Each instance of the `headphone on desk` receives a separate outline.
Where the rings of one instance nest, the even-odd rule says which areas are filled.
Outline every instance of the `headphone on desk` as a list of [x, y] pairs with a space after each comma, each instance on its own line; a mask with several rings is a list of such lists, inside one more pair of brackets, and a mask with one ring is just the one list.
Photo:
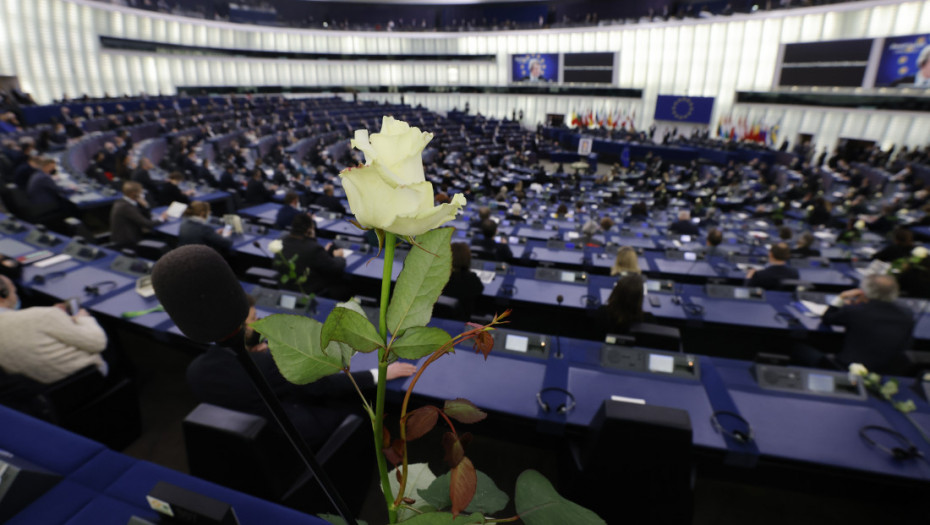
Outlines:
[[[712, 413], [710, 420], [713, 427], [718, 433], [729, 436], [739, 443], [748, 444], [754, 440], [754, 433], [752, 427], [746, 419], [740, 415], [731, 411], [719, 410]], [[719, 420], [719, 416], [727, 416], [737, 420], [745, 425], [746, 430], [729, 430], [723, 427]]]
[[83, 290], [85, 294], [94, 297], [101, 295], [100, 287], [109, 284], [110, 288], [107, 292], [111, 291], [118, 286], [117, 282], [110, 280], [105, 280], [107, 281], [102, 281], [85, 286]]
[[542, 395], [545, 393], [551, 391], [564, 393], [568, 399], [568, 403], [561, 403], [556, 409], [556, 413], [561, 414], [566, 414], [575, 408], [576, 402], [574, 395], [566, 389], [558, 387], [545, 387], [536, 394], [537, 402], [543, 412], [548, 413], [551, 411], [549, 404], [542, 400]]
[[[927, 460], [922, 453], [909, 439], [899, 432], [883, 426], [875, 425], [867, 425], [859, 429], [859, 434], [866, 443], [887, 454], [897, 460], [904, 460], [917, 458]], [[871, 431], [873, 435], [881, 433], [890, 436], [896, 440], [900, 446], [895, 446], [889, 447], [880, 443], [875, 439], [869, 435]]]
[[49, 281], [54, 280], [60, 279], [64, 277], [66, 273], [65, 271], [57, 271], [46, 274], [37, 274], [32, 277], [32, 282], [36, 284], [44, 284]]

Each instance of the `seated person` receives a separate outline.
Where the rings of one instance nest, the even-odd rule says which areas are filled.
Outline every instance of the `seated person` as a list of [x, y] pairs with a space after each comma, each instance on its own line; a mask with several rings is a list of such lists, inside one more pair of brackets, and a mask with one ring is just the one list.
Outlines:
[[886, 262], [892, 262], [898, 259], [910, 256], [914, 246], [913, 233], [909, 229], [899, 226], [894, 231], [892, 237], [892, 244], [886, 246], [872, 256], [871, 260], [878, 260]]
[[474, 310], [476, 302], [483, 292], [484, 286], [480, 279], [471, 269], [471, 252], [469, 246], [464, 243], [451, 243], [452, 269], [450, 278], [442, 293], [459, 301], [457, 314], [459, 319], [466, 320], [470, 317]]
[[227, 164], [222, 173], [219, 180], [219, 187], [221, 190], [231, 192], [235, 194], [242, 190], [242, 186], [236, 179], [235, 174], [236, 176], [235, 166], [231, 164]]
[[[111, 242], [118, 248], [132, 248], [143, 239], [146, 233], [158, 226], [159, 221], [152, 219], [149, 206], [143, 195], [143, 187], [137, 182], [127, 181], [122, 186], [123, 197], [114, 202], [110, 215]], [[164, 221], [168, 211], [164, 211], [159, 220]]]
[[490, 219], [491, 215], [491, 210], [488, 206], [483, 206], [478, 209], [476, 218], [472, 219], [469, 225], [469, 229], [480, 229], [482, 222]]
[[57, 185], [55, 178], [57, 167], [55, 160], [49, 157], [40, 157], [33, 162], [37, 169], [30, 174], [26, 188], [26, 195], [32, 205], [38, 210], [52, 210], [60, 206], [67, 198], [65, 191]]
[[495, 237], [497, 233], [497, 223], [491, 219], [487, 219], [481, 223], [480, 229], [484, 238], [476, 243], [486, 253], [487, 257], [499, 262], [511, 262], [513, 258], [512, 250], [505, 244], [496, 242]]
[[272, 185], [270, 189], [265, 186], [265, 182], [266, 178], [264, 173], [261, 168], [254, 168], [252, 175], [247, 184], [244, 197], [246, 204], [253, 205], [262, 204], [273, 199], [276, 186]]
[[[511, 206], [506, 215], [506, 219], [510, 221], [526, 221], [525, 217], [523, 215], [523, 209], [522, 205], [518, 201]], [[490, 218], [490, 209], [488, 209], [487, 217], [484, 218]]]
[[159, 185], [151, 178], [150, 171], [154, 166], [151, 160], [146, 157], [142, 157], [139, 161], [138, 167], [131, 172], [130, 180], [140, 183], [152, 199], [156, 199], [159, 198], [160, 190]]
[[709, 257], [712, 256], [722, 256], [727, 254], [719, 247], [723, 240], [723, 234], [718, 228], [713, 228], [707, 233], [706, 242], [707, 249], [706, 247], [705, 255]]
[[809, 257], [818, 257], [821, 255], [821, 251], [812, 247], [816, 239], [811, 232], [803, 232], [799, 238], [795, 247], [792, 251], [792, 256], [804, 258]]
[[324, 247], [319, 244], [315, 236], [315, 222], [309, 214], [301, 214], [294, 217], [289, 233], [282, 238], [283, 247], [279, 257], [275, 258], [274, 265], [280, 271], [287, 271], [280, 259], [290, 260], [296, 254], [295, 269], [297, 276], [303, 275], [306, 269], [309, 269], [308, 279], [303, 286], [304, 293], [313, 293], [339, 300], [346, 300], [352, 295], [348, 285], [343, 279], [346, 263], [342, 250], [329, 243]]
[[184, 179], [183, 174], [177, 171], [169, 173], [166, 181], [159, 186], [161, 204], [169, 205], [173, 202], [177, 202], [185, 204], [191, 204], [190, 196], [195, 194], [195, 190], [189, 190], [185, 191], [180, 188], [180, 184]]
[[[246, 344], [254, 361], [270, 385], [291, 421], [311, 447], [321, 446], [345, 417], [360, 406], [352, 381], [342, 373], [328, 376], [318, 381], [304, 385], [296, 385], [284, 379], [274, 361], [266, 343], [259, 343], [260, 334], [246, 327]], [[193, 360], [187, 370], [187, 382], [198, 401], [262, 416], [273, 422], [273, 418], [257, 393], [248, 375], [231, 350], [212, 345], [207, 351]], [[386, 380], [411, 376], [416, 371], [412, 364], [397, 362], [388, 365]], [[352, 378], [362, 390], [371, 389], [375, 384], [376, 370], [352, 372]], [[257, 320], [254, 299], [249, 296], [250, 308], [247, 325]]]
[[640, 274], [630, 273], [621, 277], [615, 285], [608, 299], [607, 303], [599, 308], [598, 313], [605, 334], [628, 334], [631, 328], [652, 315], [643, 311], [644, 291], [644, 279]]
[[34, 307], [21, 309], [16, 287], [8, 277], [0, 275], [0, 333], [6, 334], [0, 340], [0, 367], [7, 373], [21, 374], [41, 383], [48, 384], [62, 379], [90, 365], [94, 365], [105, 376], [108, 371], [108, 365], [101, 355], [107, 344], [107, 335], [98, 323], [86, 310], [82, 309], [73, 315], [68, 315], [66, 305], [62, 303], [49, 307]]
[[330, 184], [325, 184], [323, 190], [323, 194], [317, 197], [313, 204], [326, 210], [345, 215], [346, 211], [339, 198], [334, 196], [334, 186]]
[[199, 201], [194, 201], [188, 207], [184, 213], [178, 236], [178, 246], [193, 244], [200, 244], [209, 246], [218, 252], [224, 255], [228, 253], [232, 245], [232, 239], [222, 235], [223, 228], [216, 229], [207, 222], [211, 212], [210, 203]]
[[788, 241], [792, 238], [793, 234], [792, 229], [786, 226], [781, 226], [778, 231], [779, 239], [783, 241]]
[[808, 215], [808, 223], [812, 226], [819, 226], [828, 225], [831, 220], [832, 216], [831, 212], [832, 208], [829, 202], [827, 202], [824, 198], [820, 197], [815, 200], [815, 201]]
[[610, 276], [620, 276], [628, 274], [641, 274], [641, 270], [638, 261], [638, 256], [634, 248], [627, 246], [621, 246], [618, 250], [614, 263], [610, 271]]
[[641, 201], [632, 205], [630, 209], [629, 214], [630, 219], [639, 219], [644, 220], [648, 219], [649, 212], [646, 203]]
[[787, 243], [780, 242], [771, 246], [769, 253], [769, 265], [762, 269], [758, 270], [751, 268], [747, 273], [747, 286], [758, 287], [768, 289], [776, 289], [780, 287], [783, 280], [788, 279], [799, 279], [799, 274], [798, 270], [787, 265], [791, 253]]
[[822, 322], [828, 325], [844, 326], [846, 330], [843, 347], [835, 359], [843, 366], [853, 363], [860, 363], [870, 370], [879, 373], [902, 373], [901, 364], [911, 341], [915, 323], [913, 313], [907, 308], [896, 303], [899, 291], [898, 284], [894, 276], [877, 274], [865, 277], [861, 288], [841, 292], [823, 315]]
[[609, 217], [606, 216], [598, 220], [593, 217], [586, 221], [582, 227], [582, 233], [586, 241], [590, 241], [594, 235], [602, 234], [610, 230], [614, 224], [613, 220]]
[[289, 228], [295, 216], [302, 213], [299, 208], [300, 206], [298, 193], [294, 191], [288, 191], [283, 200], [283, 205], [277, 212], [274, 225], [276, 229], [283, 230]]
[[699, 235], [699, 229], [697, 225], [692, 222], [690, 212], [686, 210], [683, 210], [678, 213], [678, 220], [670, 225], [668, 229], [670, 234], [679, 235]]

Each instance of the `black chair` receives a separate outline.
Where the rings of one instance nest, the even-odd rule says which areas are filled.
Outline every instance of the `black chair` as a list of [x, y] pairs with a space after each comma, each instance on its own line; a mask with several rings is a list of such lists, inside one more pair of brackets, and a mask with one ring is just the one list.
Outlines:
[[638, 323], [631, 326], [629, 331], [630, 335], [634, 337], [636, 345], [642, 347], [658, 349], [676, 352], [682, 351], [681, 342], [681, 334], [678, 328], [649, 323]]
[[573, 501], [592, 510], [608, 523], [691, 524], [693, 503], [692, 429], [688, 412], [679, 409], [606, 400], [593, 420], [586, 441], [569, 443], [568, 465], [563, 467], [565, 477], [560, 476], [560, 491]]
[[[300, 508], [316, 511], [331, 511], [329, 502], [284, 435], [263, 417], [232, 410], [201, 402], [183, 421], [184, 438], [190, 472], [196, 476], [243, 492], [274, 501], [299, 500]], [[349, 415], [316, 452], [317, 461], [322, 465], [351, 510], [357, 514], [364, 500], [365, 492], [359, 488], [367, 485], [373, 466], [370, 438], [361, 416]]]
[[121, 450], [137, 439], [141, 433], [141, 419], [135, 386], [129, 378], [103, 377], [94, 365], [90, 365], [65, 378], [47, 385], [35, 381], [19, 374], [6, 374], [0, 370], [0, 403], [47, 421], [81, 435], [102, 443], [115, 450]]

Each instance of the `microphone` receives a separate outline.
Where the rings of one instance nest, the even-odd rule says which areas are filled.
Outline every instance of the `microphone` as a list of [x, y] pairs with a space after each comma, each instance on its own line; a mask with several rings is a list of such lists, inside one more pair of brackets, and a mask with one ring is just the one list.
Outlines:
[[274, 259], [274, 258], [261, 244], [258, 240], [254, 240], [256, 241], [253, 241], [252, 246], [258, 249], [264, 254], [268, 257]]
[[229, 265], [218, 252], [204, 245], [186, 245], [169, 252], [160, 258], [152, 271], [152, 284], [157, 298], [174, 323], [185, 336], [199, 343], [215, 343], [231, 348], [247, 373], [267, 408], [309, 470], [317, 479], [324, 493], [347, 524], [355, 525], [356, 521], [330, 479], [282, 407], [270, 385], [244, 345], [244, 323], [248, 316], [250, 308], [245, 292]]
[[249, 311], [249, 305], [244, 291], [234, 273], [219, 253], [204, 245], [187, 245], [173, 250], [160, 258], [153, 268], [152, 283], [156, 296], [180, 331], [190, 339], [199, 343], [208, 343], [225, 341], [240, 331]]
[[[556, 326], [556, 336], [555, 334], [556, 342], [556, 358], [559, 359], [563, 357], [561, 352], [560, 339], [560, 329], [559, 331], [560, 326]], [[561, 308], [564, 298], [560, 293], [556, 298], [558, 304]]]

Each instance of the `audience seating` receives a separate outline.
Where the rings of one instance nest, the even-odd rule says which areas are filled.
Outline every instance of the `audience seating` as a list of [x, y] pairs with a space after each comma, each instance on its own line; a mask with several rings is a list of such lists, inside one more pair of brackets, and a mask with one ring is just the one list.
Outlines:
[[[323, 493], [276, 425], [259, 416], [244, 413], [201, 402], [184, 420], [183, 427], [186, 449], [191, 475], [269, 500], [283, 502], [300, 496], [300, 507], [325, 511], [330, 507]], [[317, 460], [324, 467], [351, 510], [357, 513], [364, 499], [364, 491], [359, 490], [359, 479], [368, 479], [364, 473], [374, 465], [367, 453], [370, 449], [369, 431], [360, 416], [350, 414], [316, 453]]]

